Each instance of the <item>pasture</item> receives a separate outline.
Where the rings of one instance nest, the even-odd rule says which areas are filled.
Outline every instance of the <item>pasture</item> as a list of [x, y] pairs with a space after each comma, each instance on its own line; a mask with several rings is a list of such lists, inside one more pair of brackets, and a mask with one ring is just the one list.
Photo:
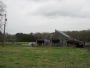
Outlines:
[[32, 47], [24, 45], [17, 45], [11, 44], [10, 46], [6, 46], [4, 47], [0, 46], [0, 68], [90, 68], [90, 51], [84, 48], [73, 48], [67, 47], [69, 48], [59, 47]]

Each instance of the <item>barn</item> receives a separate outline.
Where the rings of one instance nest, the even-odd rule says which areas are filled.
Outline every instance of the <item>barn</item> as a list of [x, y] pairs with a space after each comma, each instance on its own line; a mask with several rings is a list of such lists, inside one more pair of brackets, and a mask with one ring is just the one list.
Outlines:
[[60, 47], [64, 46], [67, 46], [67, 40], [71, 39], [71, 37], [66, 34], [65, 33], [61, 31], [55, 30], [55, 32], [50, 34], [49, 35], [45, 37], [45, 39], [50, 40], [50, 46], [62, 46]]
[[39, 43], [39, 45], [52, 46], [66, 46], [67, 44], [67, 40], [71, 39], [71, 37], [66, 34], [65, 33], [61, 31], [55, 30], [55, 32], [53, 33], [48, 34], [44, 39], [38, 39], [37, 42], [37, 46]]
[[82, 42], [79, 41], [72, 38], [68, 35], [65, 33], [61, 31], [55, 30], [55, 32], [51, 33], [44, 37], [46, 38], [42, 39], [39, 39], [36, 41], [37, 45], [47, 46], [51, 46], [62, 47], [67, 47], [65, 46], [70, 47], [83, 47], [84, 43], [83, 45]]

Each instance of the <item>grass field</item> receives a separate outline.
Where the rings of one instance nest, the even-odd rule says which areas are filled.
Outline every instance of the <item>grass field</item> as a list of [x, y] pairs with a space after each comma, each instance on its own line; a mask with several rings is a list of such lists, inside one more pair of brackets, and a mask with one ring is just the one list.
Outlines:
[[0, 46], [0, 68], [90, 68], [90, 51], [86, 49], [82, 48], [70, 48], [54, 47], [36, 47], [22, 46], [18, 46], [12, 45], [14, 46], [6, 46], [4, 47]]

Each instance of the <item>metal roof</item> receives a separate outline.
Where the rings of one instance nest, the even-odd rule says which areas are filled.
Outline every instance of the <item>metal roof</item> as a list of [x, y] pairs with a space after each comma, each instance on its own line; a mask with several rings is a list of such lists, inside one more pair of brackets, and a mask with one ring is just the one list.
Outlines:
[[57, 32], [68, 38], [72, 38], [70, 36], [65, 33], [61, 31], [55, 30], [55, 32]]

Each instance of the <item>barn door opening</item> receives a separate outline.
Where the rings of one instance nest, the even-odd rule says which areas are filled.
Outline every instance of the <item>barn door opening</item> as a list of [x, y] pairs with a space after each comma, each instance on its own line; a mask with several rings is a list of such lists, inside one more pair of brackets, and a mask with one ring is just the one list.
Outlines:
[[37, 44], [40, 45], [44, 45], [44, 40], [37, 40]]
[[59, 43], [61, 41], [58, 39], [54, 39], [53, 38], [52, 43]]

